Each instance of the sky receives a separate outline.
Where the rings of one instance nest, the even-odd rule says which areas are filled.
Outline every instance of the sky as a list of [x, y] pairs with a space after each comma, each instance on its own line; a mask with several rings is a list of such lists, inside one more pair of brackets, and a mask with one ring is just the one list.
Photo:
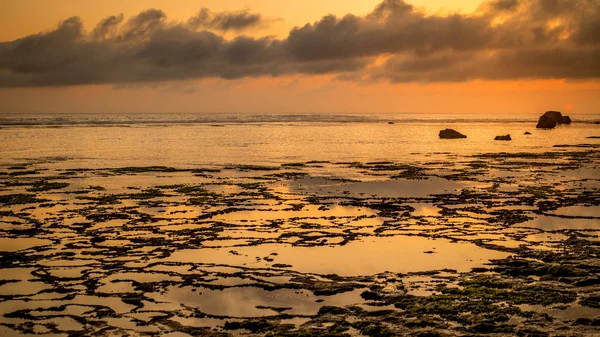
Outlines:
[[541, 113], [547, 110], [559, 110], [573, 114], [600, 113], [600, 0], [308, 0], [296, 2], [275, 0], [240, 1], [236, 0], [106, 0], [102, 1], [82, 0], [1, 0], [0, 5], [0, 113], [78, 113], [186, 112], [315, 113]]

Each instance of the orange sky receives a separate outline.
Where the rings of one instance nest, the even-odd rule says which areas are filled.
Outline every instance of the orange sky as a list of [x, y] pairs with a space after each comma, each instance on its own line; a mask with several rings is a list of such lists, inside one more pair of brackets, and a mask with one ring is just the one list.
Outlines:
[[[284, 19], [274, 27], [271, 27], [271, 34], [284, 35], [293, 27], [318, 20], [323, 16], [330, 13], [340, 16], [350, 13], [360, 15], [367, 13], [373, 9], [381, 0], [312, 0], [292, 1], [270, 0], [170, 0], [104, 0], [100, 1], [90, 0], [53, 0], [49, 1], [31, 0], [19, 0], [17, 1], [0, 1], [0, 41], [6, 41], [53, 28], [60, 21], [72, 16], [80, 16], [89, 28], [107, 16], [122, 13], [127, 17], [138, 13], [149, 8], [155, 8], [163, 10], [168, 16], [170, 20], [185, 20], [201, 8], [205, 7], [215, 11], [233, 11], [247, 8], [260, 13], [268, 17]], [[475, 9], [482, 0], [410, 0], [411, 4], [422, 7], [431, 12], [452, 11], [470, 12]]]
[[[567, 110], [571, 113], [600, 113], [600, 83], [596, 81], [539, 80], [477, 81], [423, 84], [415, 83], [395, 84], [386, 82], [366, 83], [335, 80], [332, 76], [294, 76], [251, 78], [233, 80], [213, 79], [177, 81], [149, 84], [124, 85], [89, 85], [66, 87], [0, 89], [0, 113], [26, 112], [297, 112], [424, 112], [505, 113], [536, 113], [551, 109]], [[122, 13], [127, 17], [149, 8], [162, 9], [172, 21], [184, 21], [204, 6], [214, 11], [250, 9], [276, 21], [270, 26], [252, 34], [285, 37], [291, 28], [318, 20], [328, 12], [341, 16], [347, 13], [363, 15], [371, 11], [380, 0], [306, 0], [295, 2], [275, 0], [257, 0], [252, 2], [235, 0], [130, 0], [126, 1], [58, 0], [49, 1], [21, 0], [0, 2], [0, 41], [10, 41], [31, 34], [54, 29], [59, 21], [75, 15], [83, 19], [86, 29], [90, 29], [105, 16]], [[450, 1], [445, 0], [411, 0], [411, 4], [424, 8], [428, 13], [471, 12], [481, 3], [475, 0]]]

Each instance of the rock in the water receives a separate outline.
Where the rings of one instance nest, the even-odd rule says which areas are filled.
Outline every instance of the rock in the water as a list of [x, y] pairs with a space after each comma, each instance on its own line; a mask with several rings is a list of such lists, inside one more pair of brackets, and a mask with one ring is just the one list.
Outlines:
[[505, 135], [501, 136], [503, 135], [497, 136], [496, 135], [495, 140], [507, 141], [511, 141], [512, 140], [510, 134], [506, 134], [508, 135]]
[[563, 124], [571, 124], [572, 121], [571, 120], [569, 116], [562, 116], [561, 121], [558, 123]]
[[388, 122], [389, 125], [392, 125], [396, 123], [389, 121], [391, 122]]
[[531, 135], [531, 133], [527, 131], [523, 134], [526, 135]]
[[[569, 116], [563, 116], [561, 112], [555, 111], [547, 111], [539, 119], [537, 128], [553, 128], [558, 124], [571, 124], [571, 120]], [[548, 121], [550, 120], [552, 121], [556, 124], [554, 126], [550, 126], [553, 124]]]
[[547, 129], [551, 129], [556, 127], [557, 123], [551, 118], [547, 116], [544, 115], [540, 117], [537, 125], [536, 128]]
[[543, 116], [549, 117], [557, 123], [559, 123], [563, 117], [561, 112], [557, 111], [546, 111]]
[[452, 129], [444, 129], [446, 130], [441, 130], [439, 133], [439, 138], [446, 139], [452, 139], [467, 138], [467, 136], [460, 133]]

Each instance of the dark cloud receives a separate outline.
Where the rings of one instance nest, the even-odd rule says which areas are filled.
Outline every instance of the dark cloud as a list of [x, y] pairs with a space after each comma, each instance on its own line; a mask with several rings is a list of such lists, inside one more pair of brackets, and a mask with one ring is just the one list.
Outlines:
[[117, 16], [110, 16], [102, 20], [94, 29], [91, 34], [93, 39], [102, 39], [114, 37], [116, 33], [118, 27], [125, 17], [121, 14]]
[[164, 27], [166, 16], [165, 12], [155, 9], [149, 9], [128, 20], [128, 21], [121, 37], [124, 40], [133, 40], [143, 38], [148, 36], [152, 33]]
[[232, 12], [226, 12], [212, 13], [208, 8], [204, 8], [199, 11], [199, 13], [188, 20], [188, 24], [192, 27], [197, 28], [212, 29], [222, 31], [227, 31], [231, 30], [238, 31], [258, 26], [266, 21], [259, 13], [252, 13], [248, 10], [244, 10]]
[[581, 50], [574, 50], [558, 47], [551, 50], [545, 49], [507, 49], [491, 54], [485, 51], [473, 53], [461, 53], [449, 52], [427, 56], [411, 55], [395, 56], [386, 61], [384, 65], [369, 75], [371, 79], [376, 80], [386, 79], [395, 82], [459, 82], [477, 79], [490, 80], [533, 79], [543, 78], [585, 80], [600, 78], [600, 69], [599, 65], [600, 53], [600, 48], [596, 48]]
[[517, 9], [519, 4], [519, 0], [494, 0], [496, 1], [491, 1], [487, 3], [493, 10], [500, 11], [513, 11]]
[[65, 20], [54, 30], [29, 36], [13, 41], [0, 43], [0, 87], [46, 86], [90, 84], [125, 84], [213, 77], [227, 79], [260, 76], [279, 76], [289, 74], [333, 74], [337, 79], [406, 82], [465, 81], [476, 79], [512, 79], [531, 78], [600, 79], [600, 0], [493, 0], [482, 5], [473, 14], [428, 15], [401, 0], [385, 0], [366, 16], [347, 15], [341, 18], [329, 15], [314, 23], [294, 28], [284, 40], [267, 37], [258, 38], [242, 35], [229, 39], [219, 35], [219, 31], [243, 31], [265, 22], [261, 16], [247, 11], [214, 13], [204, 9], [185, 23], [169, 22], [162, 10], [150, 9], [125, 21], [122, 15], [107, 17], [89, 32], [85, 32], [81, 20], [75, 17]]

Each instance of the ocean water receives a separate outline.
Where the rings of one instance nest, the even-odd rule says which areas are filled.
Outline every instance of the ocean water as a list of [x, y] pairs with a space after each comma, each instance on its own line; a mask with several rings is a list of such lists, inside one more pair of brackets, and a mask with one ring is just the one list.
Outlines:
[[[550, 130], [536, 130], [537, 115], [502, 115], [432, 114], [173, 114], [80, 114], [6, 114], [0, 116], [0, 164], [12, 164], [19, 161], [58, 157], [69, 159], [64, 165], [76, 167], [106, 167], [158, 165], [191, 167], [206, 164], [276, 164], [317, 160], [342, 161], [374, 161], [387, 160], [407, 162], [419, 162], [441, 154], [465, 155], [500, 152], [540, 152], [561, 150], [555, 145], [600, 143], [599, 139], [586, 138], [600, 135], [600, 115], [571, 115], [575, 123]], [[467, 140], [440, 140], [437, 133], [444, 128], [452, 128], [467, 135]], [[513, 140], [509, 142], [494, 141], [494, 136], [511, 134]], [[532, 135], [523, 135], [528, 130]]]

